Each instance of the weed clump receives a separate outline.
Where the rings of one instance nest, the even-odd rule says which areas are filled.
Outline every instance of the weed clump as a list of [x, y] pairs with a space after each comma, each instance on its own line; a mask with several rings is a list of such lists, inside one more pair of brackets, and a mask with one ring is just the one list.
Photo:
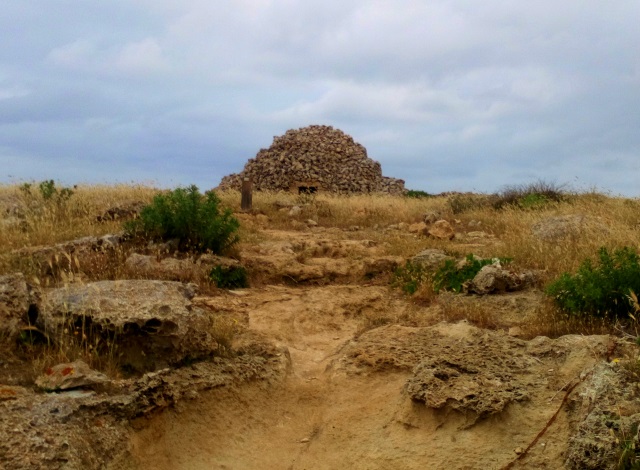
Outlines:
[[239, 239], [236, 233], [239, 227], [239, 223], [229, 209], [221, 210], [219, 198], [214, 192], [207, 192], [203, 196], [193, 184], [187, 188], [178, 188], [168, 193], [156, 195], [151, 204], [142, 209], [139, 219], [125, 223], [125, 229], [132, 236], [159, 241], [178, 240], [179, 249], [183, 251], [191, 251], [202, 252], [209, 250], [215, 254], [221, 254], [229, 250]]
[[430, 198], [435, 197], [435, 196], [424, 191], [420, 190], [407, 190], [404, 194], [404, 196], [408, 198], [419, 199]]
[[404, 266], [398, 267], [393, 274], [392, 282], [392, 286], [400, 288], [404, 292], [410, 295], [414, 295], [423, 283], [430, 281], [430, 276], [427, 270], [420, 264], [407, 261]]
[[[434, 287], [436, 292], [443, 290], [448, 290], [456, 292], [461, 292], [465, 283], [473, 279], [484, 266], [492, 264], [495, 260], [491, 259], [480, 259], [469, 253], [465, 259], [465, 262], [460, 264], [454, 260], [446, 260], [442, 266], [436, 272], [434, 278]], [[499, 258], [500, 262], [505, 263], [511, 262], [509, 258]]]
[[553, 183], [540, 180], [534, 183], [526, 185], [507, 186], [499, 193], [494, 197], [493, 206], [496, 209], [501, 209], [507, 207], [514, 207], [522, 209], [538, 209], [543, 207], [552, 202], [561, 202], [567, 200], [567, 195], [563, 186]]
[[553, 298], [556, 304], [563, 312], [574, 316], [607, 318], [612, 319], [626, 319], [635, 312], [632, 300], [636, 293], [640, 292], [640, 258], [636, 252], [628, 247], [616, 250], [611, 253], [603, 246], [598, 252], [598, 259], [596, 263], [589, 259], [584, 260], [575, 275], [564, 273], [547, 287], [546, 293]]
[[[39, 193], [43, 200], [48, 201], [52, 201], [58, 204], [62, 204], [71, 198], [74, 193], [72, 189], [67, 187], [59, 189], [56, 186], [54, 180], [44, 180], [38, 184]], [[32, 191], [33, 186], [32, 183], [23, 183], [19, 188], [20, 192], [27, 197], [33, 197], [34, 195]]]
[[215, 283], [218, 288], [225, 289], [231, 289], [246, 288], [249, 286], [247, 272], [245, 268], [241, 266], [228, 266], [216, 265], [211, 271], [209, 275], [210, 279]]

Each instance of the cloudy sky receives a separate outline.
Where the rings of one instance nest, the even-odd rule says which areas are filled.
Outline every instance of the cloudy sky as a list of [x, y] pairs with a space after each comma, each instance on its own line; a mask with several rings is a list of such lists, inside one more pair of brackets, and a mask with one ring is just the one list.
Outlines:
[[167, 187], [196, 183], [202, 190], [216, 186], [225, 174], [240, 171], [248, 159], [288, 129], [326, 123], [344, 131], [366, 147], [370, 157], [381, 162], [384, 175], [405, 179], [407, 188], [436, 192], [452, 190], [496, 191], [504, 186], [544, 179], [579, 189], [595, 189], [640, 197], [640, 1], [540, 0], [534, 2], [505, 0], [225, 0], [3, 0], [0, 24], [0, 182], [51, 179], [64, 183], [150, 182]]

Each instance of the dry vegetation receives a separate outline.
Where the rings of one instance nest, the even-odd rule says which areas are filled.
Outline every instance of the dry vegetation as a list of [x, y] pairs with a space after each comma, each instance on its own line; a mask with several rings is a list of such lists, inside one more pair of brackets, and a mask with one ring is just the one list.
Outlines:
[[65, 203], [58, 204], [53, 200], [49, 201], [44, 199], [36, 186], [28, 194], [16, 185], [0, 185], [0, 220], [4, 221], [0, 227], [0, 255], [4, 258], [12, 252], [21, 248], [52, 245], [86, 236], [94, 236], [117, 232], [123, 229], [119, 221], [98, 222], [96, 218], [110, 208], [138, 201], [149, 202], [157, 192], [155, 188], [139, 185], [122, 185], [113, 186], [101, 185], [79, 185], [73, 188], [73, 194]]
[[[322, 227], [332, 227], [347, 230], [358, 227], [349, 237], [368, 238], [383, 242], [389, 254], [408, 257], [425, 248], [441, 248], [461, 254], [470, 251], [469, 247], [382, 230], [390, 225], [402, 223], [411, 224], [422, 220], [426, 212], [435, 212], [454, 223], [457, 232], [481, 230], [495, 236], [500, 242], [488, 247], [472, 247], [482, 256], [511, 257], [518, 266], [543, 270], [548, 280], [563, 272], [575, 270], [585, 258], [592, 257], [599, 247], [616, 248], [626, 246], [637, 247], [640, 242], [640, 200], [591, 193], [571, 196], [564, 202], [554, 202], [532, 211], [510, 207], [496, 210], [484, 196], [466, 196], [481, 202], [458, 214], [452, 208], [453, 195], [418, 199], [379, 195], [339, 196], [324, 194], [311, 197], [284, 193], [255, 193], [254, 198], [254, 213], [267, 215], [269, 229], [303, 230], [307, 227], [297, 220], [313, 219]], [[90, 235], [101, 235], [122, 231], [120, 221], [98, 222], [95, 218], [110, 208], [137, 201], [149, 202], [158, 190], [150, 187], [135, 185], [101, 186], [77, 186], [73, 195], [60, 209], [45, 203], [37, 192], [28, 198], [16, 185], [0, 187], [0, 212], [3, 222], [0, 232], [0, 272], [8, 272], [7, 260], [21, 248], [51, 245]], [[584, 236], [552, 244], [535, 238], [531, 232], [531, 225], [545, 217], [579, 213], [599, 218], [610, 229], [607, 233], [595, 231]], [[241, 226], [242, 243], [248, 244], [267, 238], [268, 234], [252, 225]], [[240, 212], [240, 196], [235, 192], [224, 192], [219, 194], [224, 205], [236, 212]], [[282, 206], [300, 205], [303, 213], [294, 220]], [[468, 228], [471, 221], [480, 222], [479, 228]], [[17, 217], [12, 214], [15, 207], [23, 209]]]
[[[311, 196], [264, 192], [254, 194], [252, 215], [242, 214], [238, 255], [247, 246], [270, 240], [274, 231], [308, 231], [305, 219], [311, 219], [327, 231], [338, 230], [343, 238], [375, 240], [386, 254], [408, 258], [427, 248], [440, 248], [453, 255], [462, 256], [471, 253], [486, 257], [509, 257], [518, 268], [540, 270], [543, 285], [564, 272], [575, 270], [585, 258], [593, 257], [599, 247], [616, 248], [627, 246], [637, 249], [640, 243], [640, 200], [608, 196], [595, 193], [568, 195], [560, 201], [550, 201], [532, 208], [525, 208], [509, 205], [497, 209], [494, 198], [482, 195], [454, 195], [420, 198], [377, 195], [340, 196], [325, 194]], [[0, 186], [0, 275], [20, 269], [35, 277], [39, 275], [30, 263], [23, 249], [51, 245], [90, 235], [97, 236], [122, 231], [121, 221], [98, 222], [97, 217], [108, 209], [138, 201], [149, 202], [158, 191], [154, 188], [137, 185], [97, 186], [77, 186], [68, 200], [58, 205], [44, 199], [36, 190], [28, 194], [18, 186]], [[549, 243], [536, 238], [531, 231], [532, 225], [548, 216], [583, 214], [597, 218], [608, 228], [607, 232], [595, 230], [557, 243]], [[492, 243], [478, 244], [461, 239], [451, 242], [415, 236], [406, 230], [388, 230], [389, 225], [419, 223], [427, 212], [434, 212], [451, 222], [459, 234], [481, 230], [494, 237]], [[526, 328], [528, 336], [543, 334], [554, 336], [571, 332], [589, 333], [615, 330], [616, 326], [597, 321], [579, 322], [558, 315], [550, 304], [544, 303]], [[60, 270], [49, 281], [55, 284], [71, 282], [81, 274], [86, 280], [123, 278], [133, 275], [122, 268], [125, 252], [109, 256], [98, 255], [81, 269]], [[420, 308], [428, 308], [438, 304], [438, 296], [430, 286], [422, 286], [414, 297], [414, 308], [402, 313], [363, 319], [363, 330], [385, 323], [419, 324]], [[485, 328], [496, 328], [499, 323], [492, 311], [478, 299], [456, 307], [440, 301], [440, 317], [452, 321], [466, 319]], [[61, 348], [45, 351], [49, 363], [70, 358], [75, 354], [91, 358], [94, 352], [85, 345], [83, 351]], [[240, 213], [240, 195], [235, 192], [221, 192], [219, 196], [224, 206]], [[235, 325], [220, 324], [221, 337], [228, 338]], [[291, 218], [287, 212], [292, 205], [300, 205], [302, 212], [298, 217]], [[202, 279], [187, 278], [198, 283], [211, 293], [211, 285]], [[38, 358], [38, 369], [44, 359]], [[257, 223], [260, 214], [264, 223]]]

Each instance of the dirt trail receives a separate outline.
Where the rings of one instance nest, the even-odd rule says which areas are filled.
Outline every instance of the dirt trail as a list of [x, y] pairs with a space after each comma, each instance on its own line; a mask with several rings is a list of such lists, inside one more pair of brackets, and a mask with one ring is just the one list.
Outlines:
[[[427, 329], [387, 326], [357, 336], [359, 317], [363, 311], [398, 308], [397, 301], [390, 298], [387, 288], [378, 286], [270, 287], [248, 291], [246, 296], [235, 298], [229, 296], [211, 301], [248, 315], [249, 330], [290, 348], [291, 370], [286, 379], [278, 385], [257, 383], [234, 389], [213, 390], [182, 406], [143, 423], [133, 439], [126, 463], [119, 462], [114, 468], [141, 469], [344, 469], [500, 469], [515, 459], [517, 448], [526, 448], [559, 407], [565, 394], [558, 391], [593, 360], [588, 353], [555, 355], [552, 345], [539, 344], [540, 359], [536, 358], [520, 379], [529, 389], [529, 400], [510, 404], [501, 412], [475, 422], [467, 414], [445, 407], [436, 411], [412, 400], [406, 393], [405, 385], [411, 376], [411, 360], [430, 354], [430, 349], [448, 344], [472, 347], [483, 332], [464, 323]], [[526, 458], [512, 468], [561, 468], [570, 432], [570, 415], [562, 411], [557, 420]], [[491, 336], [484, 349], [496, 346], [496, 354], [516, 354], [510, 348], [526, 348], [526, 342], [511, 342]], [[437, 347], [429, 338], [444, 338]]]

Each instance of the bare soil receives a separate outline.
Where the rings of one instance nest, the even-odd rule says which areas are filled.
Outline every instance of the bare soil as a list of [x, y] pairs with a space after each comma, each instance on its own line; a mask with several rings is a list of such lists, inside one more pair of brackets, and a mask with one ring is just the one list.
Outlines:
[[[210, 310], [221, 323], [236, 331], [229, 355], [114, 383], [119, 389], [77, 396], [45, 395], [25, 388], [31, 377], [12, 374], [21, 362], [3, 362], [6, 388], [0, 388], [0, 401], [10, 413], [0, 416], [7, 438], [0, 448], [14, 462], [24, 459], [21, 468], [41, 468], [18, 445], [28, 441], [31, 449], [57, 450], [46, 455], [51, 468], [108, 468], [112, 470], [227, 469], [405, 469], [614, 468], [621, 444], [619, 436], [640, 420], [638, 376], [631, 381], [618, 364], [618, 359], [639, 355], [620, 339], [607, 335], [522, 338], [522, 330], [534, 320], [543, 295], [536, 289], [494, 296], [443, 295], [418, 304], [389, 284], [390, 274], [397, 261], [383, 241], [368, 240], [362, 232], [308, 227], [302, 231], [262, 230], [263, 240], [241, 247], [241, 258], [255, 276], [253, 288], [197, 297], [193, 303]], [[72, 423], [77, 442], [83, 440], [82, 455], [58, 457]], [[489, 250], [497, 241], [492, 238], [470, 245], [454, 239], [451, 251]], [[477, 311], [477, 326], [462, 319]], [[38, 434], [45, 425], [51, 438], [49, 443]], [[39, 428], [23, 417], [36, 414]]]
[[[508, 336], [502, 331], [481, 330], [463, 322], [455, 324], [439, 323], [427, 328], [387, 325], [358, 334], [362, 313], [412, 308], [382, 286], [337, 285], [313, 287], [270, 287], [249, 290], [241, 297], [211, 298], [209, 302], [247, 316], [248, 332], [270, 338], [290, 351], [291, 368], [285, 380], [276, 386], [260, 383], [212, 390], [177, 410], [170, 410], [152, 419], [139, 423], [128, 454], [112, 467], [120, 469], [390, 469], [450, 469], [507, 468], [546, 425], [562, 405], [567, 387], [607, 354], [610, 340], [607, 336], [526, 342]], [[448, 364], [465, 363], [471, 367], [463, 381], [446, 383], [440, 393], [441, 403], [430, 407], [410, 396], [408, 383], [417, 380], [414, 368], [420, 361], [444, 359]], [[573, 430], [571, 412], [564, 408], [537, 444], [511, 468], [563, 468], [568, 442]], [[462, 403], [475, 385], [483, 403]], [[512, 388], [520, 388], [514, 396], [509, 395]]]

